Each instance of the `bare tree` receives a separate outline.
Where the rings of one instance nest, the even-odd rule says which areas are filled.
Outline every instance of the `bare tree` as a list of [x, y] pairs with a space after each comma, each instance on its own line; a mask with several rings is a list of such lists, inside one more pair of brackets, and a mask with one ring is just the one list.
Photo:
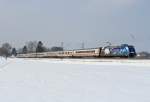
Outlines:
[[36, 52], [37, 44], [38, 44], [37, 41], [29, 41], [28, 43], [27, 41], [27, 45], [26, 43], [29, 54], [31, 52]]
[[8, 43], [4, 43], [3, 45], [2, 43], [1, 51], [1, 55], [6, 57], [6, 58], [11, 55], [11, 48], [12, 48], [10, 44]]
[[54, 46], [49, 50], [54, 51], [63, 51], [63, 47], [60, 47]]

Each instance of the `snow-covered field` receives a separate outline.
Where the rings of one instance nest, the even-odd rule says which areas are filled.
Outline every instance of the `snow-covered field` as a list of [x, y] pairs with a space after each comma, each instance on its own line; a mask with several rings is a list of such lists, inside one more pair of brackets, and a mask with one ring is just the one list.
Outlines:
[[77, 59], [14, 59], [8, 59], [6, 60], [2, 58], [0, 60], [0, 101], [3, 102], [150, 102], [150, 60], [114, 60], [98, 59], [100, 60], [84, 59], [81, 60]]

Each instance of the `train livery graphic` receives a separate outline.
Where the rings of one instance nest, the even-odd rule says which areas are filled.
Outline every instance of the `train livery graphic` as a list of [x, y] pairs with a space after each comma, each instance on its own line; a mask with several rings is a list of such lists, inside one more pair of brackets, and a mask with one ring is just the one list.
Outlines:
[[121, 56], [124, 57], [135, 57], [136, 55], [135, 49], [134, 46], [129, 45], [125, 44], [124, 44], [120, 46], [110, 46], [104, 47], [104, 52], [103, 50], [104, 54], [102, 55], [107, 56], [111, 56], [114, 57], [112, 56], [116, 57], [114, 56], [118, 57], [116, 56], [121, 57]]
[[49, 52], [35, 53], [19, 54], [16, 56], [19, 58], [86, 58], [90, 57], [95, 58], [93, 57], [102, 58], [108, 57], [109, 58], [113, 57], [134, 58], [136, 56], [136, 52], [134, 46], [126, 44], [123, 44], [119, 46], [108, 46], [96, 48], [84, 49], [73, 50], [63, 51]]

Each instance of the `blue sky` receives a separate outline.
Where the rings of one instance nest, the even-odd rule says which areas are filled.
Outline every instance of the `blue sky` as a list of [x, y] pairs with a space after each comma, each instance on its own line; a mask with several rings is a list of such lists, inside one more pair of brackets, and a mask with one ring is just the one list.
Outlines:
[[150, 0], [0, 0], [0, 43], [6, 42], [6, 41], [10, 43], [14, 46], [21, 47], [26, 42], [32, 40], [42, 40], [47, 46], [58, 45], [63, 41], [66, 48], [80, 48], [83, 41], [86, 47], [95, 47], [107, 45], [104, 43], [108, 41], [115, 45], [117, 44], [126, 43], [135, 45], [136, 49], [139, 51], [150, 51], [150, 47], [148, 45], [150, 42], [150, 11], [149, 13], [150, 8], [149, 3], [150, 5]]

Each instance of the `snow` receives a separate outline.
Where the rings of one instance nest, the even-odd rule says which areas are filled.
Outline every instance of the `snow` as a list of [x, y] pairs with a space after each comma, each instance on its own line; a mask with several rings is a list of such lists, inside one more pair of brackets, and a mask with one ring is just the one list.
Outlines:
[[94, 59], [96, 60], [88, 59], [30, 59], [4, 59], [0, 58], [0, 100], [3, 102], [150, 102], [150, 60], [118, 60]]

